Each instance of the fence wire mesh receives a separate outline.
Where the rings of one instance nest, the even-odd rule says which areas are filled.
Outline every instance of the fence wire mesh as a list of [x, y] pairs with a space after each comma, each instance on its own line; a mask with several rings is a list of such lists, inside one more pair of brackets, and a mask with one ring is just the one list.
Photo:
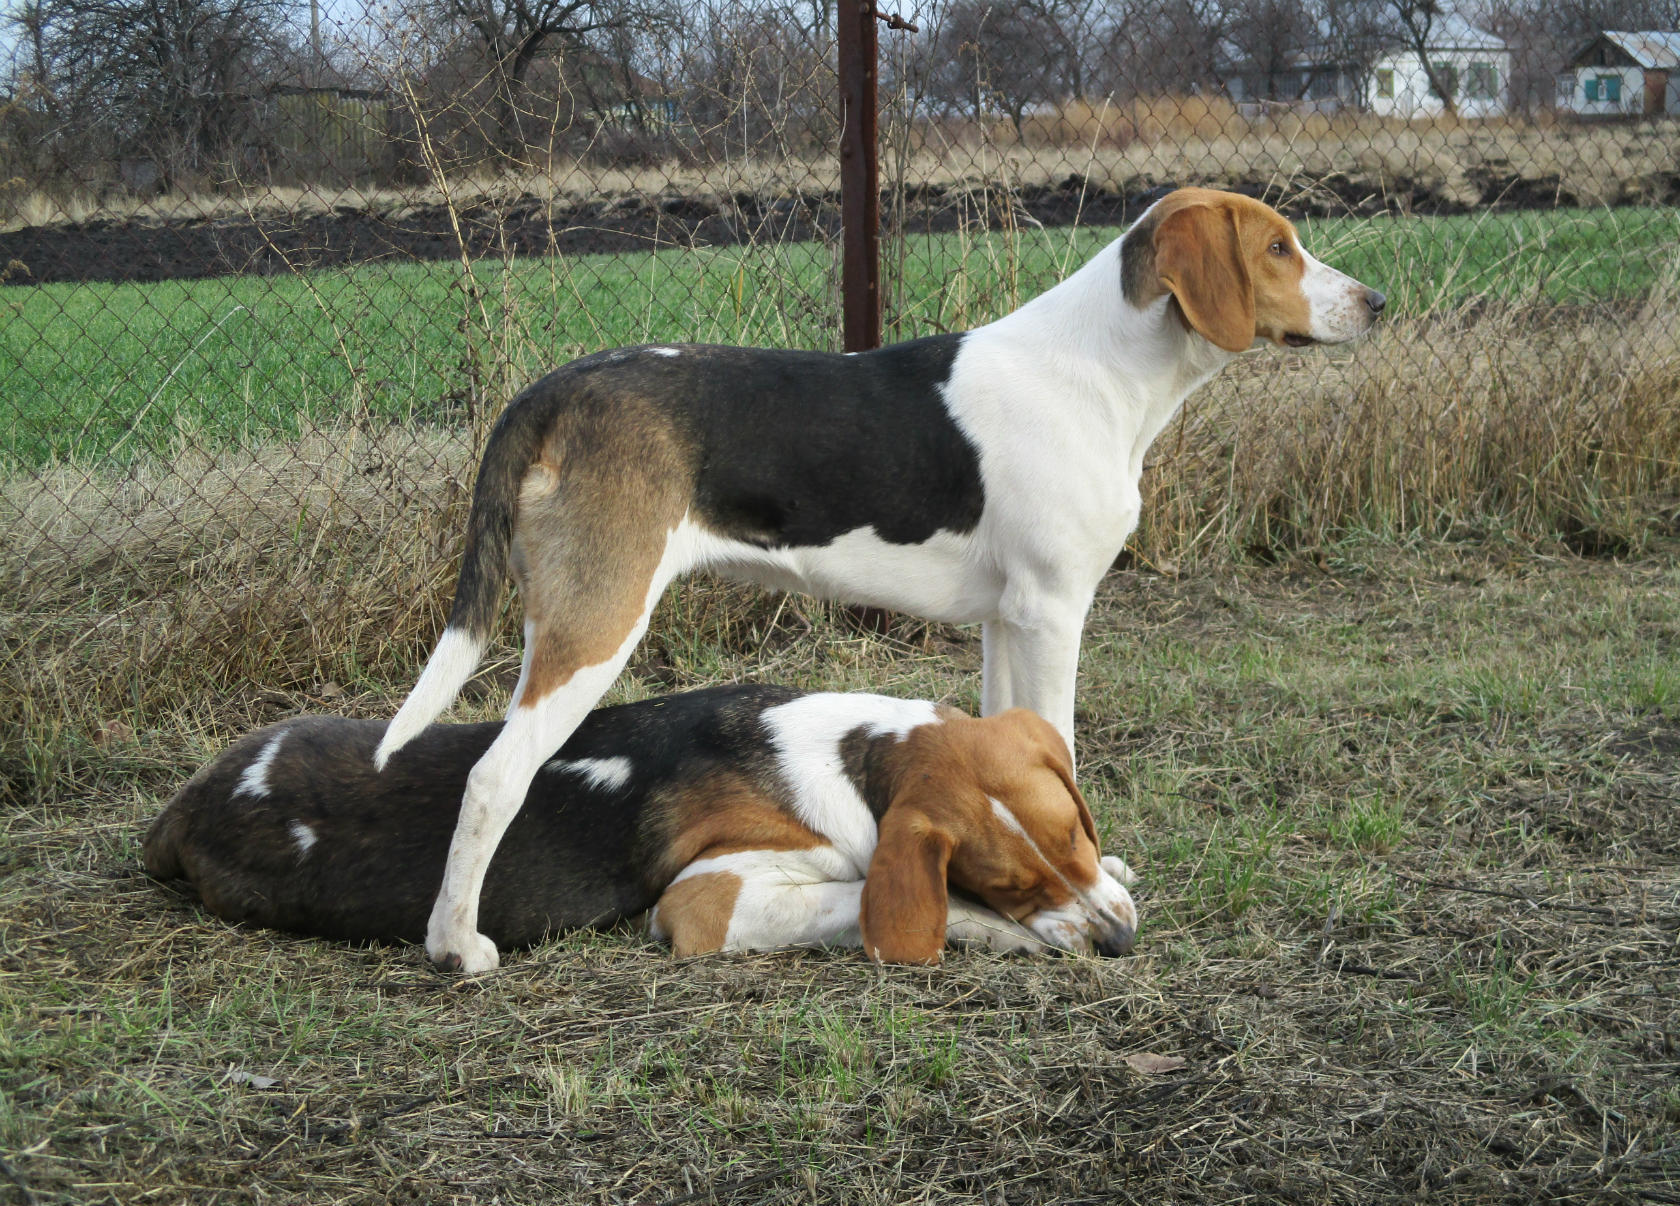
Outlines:
[[[12, 10], [10, 69], [0, 101], [0, 401], [7, 728], [142, 723], [193, 690], [316, 689], [388, 673], [400, 683], [441, 622], [478, 446], [500, 406], [545, 368], [602, 346], [684, 340], [824, 348], [838, 347], [839, 124], [831, 5], [637, 0], [426, 0], [386, 7], [325, 4], [312, 28], [292, 6], [235, 0], [44, 0]], [[1569, 7], [1515, 0], [1456, 11], [1438, 4], [1147, 0], [939, 0], [902, 11], [916, 30], [881, 28], [883, 286], [888, 339], [975, 327], [1067, 275], [1170, 185], [1209, 184], [1259, 195], [1298, 220], [1310, 251], [1391, 296], [1379, 335], [1346, 351], [1254, 351], [1194, 398], [1151, 455], [1144, 522], [1128, 555], [1158, 569], [1216, 556], [1313, 556], [1351, 530], [1555, 539], [1585, 553], [1626, 550], [1674, 519], [1680, 461], [1680, 38], [1673, 4]]]

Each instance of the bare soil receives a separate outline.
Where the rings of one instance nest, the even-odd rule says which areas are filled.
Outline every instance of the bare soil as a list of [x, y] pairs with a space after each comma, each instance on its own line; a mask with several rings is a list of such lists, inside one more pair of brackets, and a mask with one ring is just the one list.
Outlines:
[[[29, 284], [69, 281], [152, 281], [280, 272], [374, 262], [454, 259], [465, 249], [472, 256], [642, 252], [659, 248], [835, 238], [839, 227], [839, 196], [821, 192], [772, 195], [741, 193], [725, 197], [628, 195], [580, 204], [548, 203], [534, 197], [468, 204], [453, 217], [444, 204], [408, 205], [387, 211], [349, 207], [289, 214], [178, 218], [149, 217], [41, 225], [0, 233], [0, 283]], [[968, 184], [918, 186], [907, 193], [902, 226], [911, 233], [933, 233], [1026, 221], [1047, 226], [1124, 224], [1175, 182], [1140, 177], [1124, 190], [1093, 189], [1072, 173], [1058, 183], [1015, 188], [1012, 208], [996, 204], [1001, 191]], [[1368, 178], [1331, 173], [1287, 207], [1292, 216], [1381, 213], [1452, 214], [1491, 209], [1549, 209], [1578, 203], [1558, 177], [1527, 178], [1482, 169], [1474, 182], [1479, 198], [1445, 190], [1434, 180], [1396, 178], [1375, 191]], [[1680, 203], [1680, 171], [1662, 181], [1643, 181], [1637, 203]], [[1276, 180], [1258, 177], [1227, 182], [1234, 190], [1275, 197]]]

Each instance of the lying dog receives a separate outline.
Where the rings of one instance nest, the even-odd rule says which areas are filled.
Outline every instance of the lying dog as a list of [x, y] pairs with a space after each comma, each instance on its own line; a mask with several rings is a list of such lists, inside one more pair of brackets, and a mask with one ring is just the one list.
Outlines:
[[1138, 521], [1145, 451], [1190, 392], [1257, 340], [1291, 346], [1349, 340], [1369, 329], [1385, 305], [1382, 295], [1312, 258], [1282, 215], [1256, 200], [1206, 189], [1171, 192], [1074, 275], [1012, 314], [975, 331], [927, 338], [854, 356], [705, 346], [648, 346], [590, 355], [550, 373], [511, 402], [491, 433], [478, 477], [449, 625], [375, 755], [379, 767], [447, 707], [476, 666], [494, 630], [510, 572], [525, 610], [525, 660], [502, 733], [469, 776], [460, 821], [428, 928], [427, 953], [475, 972], [496, 966], [496, 946], [477, 931], [478, 892], [489, 860], [545, 754], [562, 743], [624, 667], [667, 583], [698, 567], [780, 588], [983, 627], [983, 714], [1023, 705], [1048, 719], [1072, 748], [1075, 679], [1082, 626], [1096, 588]]
[[[594, 711], [539, 772], [490, 867], [480, 908], [484, 929], [500, 946], [526, 945], [562, 928], [603, 925], [651, 910], [650, 929], [681, 954], [813, 944], [862, 946], [877, 961], [933, 963], [948, 939], [1007, 951], [1047, 947], [1121, 954], [1131, 951], [1137, 919], [1122, 861], [1101, 858], [1092, 817], [1071, 776], [1066, 749], [1053, 727], [1021, 709], [981, 721], [936, 705], [869, 695], [806, 694], [776, 687], [735, 685]], [[211, 911], [227, 919], [340, 939], [422, 939], [468, 773], [496, 738], [500, 724], [432, 725], [377, 773], [371, 756], [386, 727], [378, 722], [311, 716], [282, 722], [243, 738], [193, 776], [155, 821], [142, 846], [145, 868], [159, 878], [188, 878]], [[947, 883], [983, 904], [948, 895]]]

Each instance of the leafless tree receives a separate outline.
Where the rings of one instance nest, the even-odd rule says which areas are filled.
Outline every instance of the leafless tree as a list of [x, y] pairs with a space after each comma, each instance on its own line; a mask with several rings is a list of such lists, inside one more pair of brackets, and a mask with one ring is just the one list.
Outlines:
[[1078, 26], [1080, 11], [1071, 0], [954, 0], [928, 27], [921, 40], [921, 57], [928, 78], [928, 96], [939, 104], [978, 118], [989, 112], [1003, 112], [1019, 132], [1029, 109], [1085, 93], [1086, 81]]
[[837, 126], [837, 100], [833, 82], [831, 25], [816, 5], [789, 3], [743, 11], [720, 4], [696, 8], [685, 23], [681, 57], [675, 68], [680, 111], [699, 139], [715, 153], [789, 156], [829, 146]]
[[1230, 13], [1228, 7], [1217, 0], [1118, 0], [1111, 9], [1112, 17], [1102, 40], [1101, 81], [1097, 90], [1123, 101], [1142, 95], [1184, 94], [1216, 88], [1220, 47], [1227, 34]]
[[1307, 74], [1300, 70], [1300, 55], [1316, 42], [1318, 33], [1312, 13], [1297, 0], [1241, 0], [1229, 6], [1226, 33], [1227, 42], [1246, 65], [1268, 99], [1297, 100], [1303, 96], [1310, 81]]
[[296, 56], [286, 32], [291, 0], [29, 0], [11, 13], [12, 24], [23, 34], [30, 49], [29, 73], [39, 102], [55, 116], [57, 138], [72, 154], [143, 155], [157, 163], [168, 185], [177, 174], [203, 172], [223, 161], [236, 147], [257, 92]]
[[1447, 116], [1456, 116], [1458, 111], [1454, 83], [1440, 65], [1433, 61], [1429, 52], [1436, 26], [1447, 14], [1449, 6], [1441, 0], [1388, 0], [1397, 31], [1407, 48], [1416, 53], [1431, 90], [1441, 101]]
[[520, 117], [531, 69], [541, 56], [563, 50], [580, 57], [589, 51], [587, 36], [597, 31], [613, 29], [635, 19], [636, 11], [631, 3], [612, 0], [420, 0], [417, 14], [422, 22], [434, 22], [444, 30], [458, 30], [469, 36], [486, 72], [495, 116], [495, 139], [503, 155], [517, 157], [523, 144]]

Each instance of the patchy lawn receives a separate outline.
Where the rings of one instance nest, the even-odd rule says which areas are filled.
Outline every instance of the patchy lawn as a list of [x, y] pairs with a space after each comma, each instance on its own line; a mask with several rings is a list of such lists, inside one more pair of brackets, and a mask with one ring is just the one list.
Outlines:
[[[633, 933], [570, 935], [472, 980], [431, 972], [417, 950], [344, 947], [227, 927], [137, 871], [137, 837], [175, 783], [244, 724], [309, 707], [388, 715], [406, 685], [192, 700], [137, 734], [117, 728], [60, 762], [0, 820], [0, 1202], [228, 1202], [1143, 1202], [1680, 1201], [1680, 550], [1661, 542], [1633, 563], [1552, 556], [1521, 546], [1365, 543], [1270, 568], [1210, 568], [1181, 579], [1117, 570], [1094, 607], [1081, 679], [1081, 773], [1107, 841], [1143, 874], [1139, 954], [1128, 959], [952, 957], [939, 969], [875, 968], [851, 953], [674, 960]], [[673, 597], [618, 698], [756, 674], [817, 687], [882, 689], [977, 702], [978, 634], [901, 619], [879, 637], [825, 608], [696, 584]], [[495, 710], [508, 674], [504, 659], [461, 715]]]

